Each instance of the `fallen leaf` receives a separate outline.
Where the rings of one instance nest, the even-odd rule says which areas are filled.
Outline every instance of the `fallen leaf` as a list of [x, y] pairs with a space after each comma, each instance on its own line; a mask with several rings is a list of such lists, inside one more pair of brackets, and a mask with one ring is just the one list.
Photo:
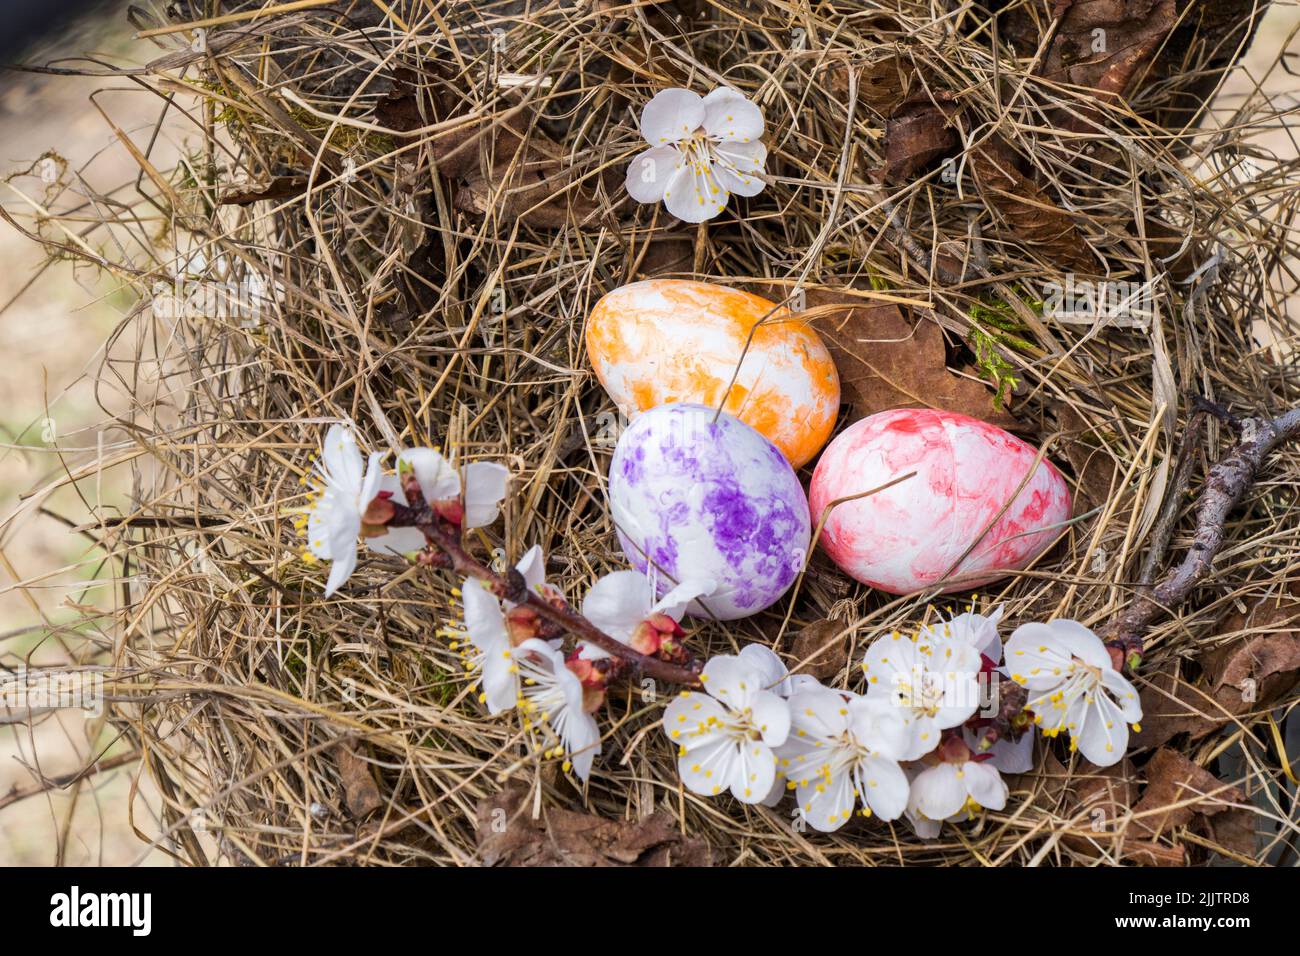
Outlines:
[[352, 741], [342, 741], [333, 747], [333, 754], [344, 790], [345, 805], [354, 819], [362, 820], [382, 806], [384, 802], [367, 762], [359, 756]]
[[942, 330], [935, 322], [922, 318], [912, 325], [895, 305], [877, 303], [863, 304], [863, 300], [811, 289], [806, 294], [808, 310], [817, 309], [816, 329], [832, 354], [840, 377], [842, 399], [853, 406], [855, 420], [887, 409], [906, 407], [928, 407], [960, 413], [1006, 428], [1018, 425], [1008, 412], [993, 408], [993, 391], [976, 378], [956, 375], [946, 367], [946, 349]]
[[825, 680], [839, 673], [844, 667], [847, 657], [847, 649], [853, 635], [853, 628], [840, 621], [822, 619], [814, 622], [801, 629], [795, 636], [791, 648], [791, 654], [796, 663], [795, 672], [809, 674], [820, 680]]
[[1233, 808], [1205, 820], [1205, 835], [1210, 842], [1216, 844], [1228, 853], [1252, 860], [1256, 858], [1260, 845], [1256, 830], [1259, 822], [1259, 814], [1250, 808]]
[[1256, 604], [1246, 615], [1234, 614], [1225, 621], [1225, 630], [1247, 632], [1242, 637], [1205, 655], [1200, 662], [1205, 676], [1205, 685], [1219, 706], [1234, 716], [1264, 710], [1286, 697], [1300, 682], [1300, 601], [1288, 596]]
[[1075, 819], [1082, 819], [1082, 826], [1062, 836], [1062, 841], [1084, 855], [1097, 858], [1105, 851], [1137, 865], [1170, 866], [1186, 866], [1186, 851], [1181, 847], [1170, 846], [1151, 840], [1134, 838], [1135, 828], [1125, 824], [1139, 791], [1137, 772], [1127, 757], [1111, 767], [1098, 767], [1086, 761], [1081, 761], [1073, 776], [1075, 801], [1070, 812]]
[[[1125, 93], [1143, 68], [1150, 63], [1177, 20], [1176, 0], [1079, 0], [1067, 7], [1057, 4], [1064, 14], [1053, 39], [1042, 59], [1038, 73], [1046, 79], [1095, 91], [1096, 97], [1104, 103], [1114, 102]], [[1018, 8], [1008, 12], [1002, 31], [1021, 55], [1033, 56], [1041, 41], [1039, 26], [1025, 8]], [[1060, 110], [1055, 113], [1056, 126], [1076, 131], [1090, 126], [1086, 118]]]
[[889, 56], [866, 64], [832, 63], [824, 69], [824, 79], [831, 93], [842, 100], [848, 97], [851, 73], [856, 73], [858, 100], [882, 116], [889, 117], [907, 98], [916, 71], [910, 63], [897, 56]]
[[1141, 815], [1133, 822], [1139, 829], [1157, 836], [1188, 824], [1198, 815], [1211, 817], [1232, 808], [1230, 804], [1243, 802], [1243, 794], [1235, 787], [1227, 785], [1171, 748], [1160, 748], [1144, 767], [1147, 785], [1142, 797], [1133, 808], [1135, 815]]
[[481, 861], [487, 866], [711, 866], [711, 853], [705, 841], [681, 835], [674, 817], [658, 811], [639, 821], [608, 820], [599, 816], [543, 806], [540, 819], [531, 817], [532, 801], [526, 788], [512, 787], [479, 803], [477, 816], [478, 850]]
[[1224, 620], [1220, 633], [1237, 634], [1229, 642], [1202, 655], [1199, 662], [1203, 674], [1193, 685], [1180, 678], [1175, 664], [1154, 675], [1141, 692], [1143, 711], [1142, 731], [1133, 738], [1135, 746], [1158, 747], [1182, 732], [1194, 739], [1203, 737], [1237, 717], [1266, 710], [1287, 697], [1300, 682], [1300, 600], [1288, 595], [1255, 604], [1246, 614], [1236, 613]]
[[1003, 233], [1025, 249], [1031, 250], [1062, 272], [1069, 271], [1087, 272], [1095, 268], [1096, 262], [1071, 216], [1056, 205], [1045, 192], [1019, 171], [1015, 154], [1003, 143], [995, 139], [971, 153], [971, 173], [988, 206], [1002, 217], [1007, 226]]
[[1140, 692], [1142, 711], [1141, 730], [1130, 739], [1135, 748], [1158, 748], [1181, 733], [1189, 733], [1195, 738], [1205, 734], [1221, 723], [1209, 718], [1205, 711], [1213, 705], [1179, 676], [1180, 664], [1176, 661], [1148, 677], [1148, 683]]
[[493, 167], [490, 176], [475, 171], [469, 175], [464, 186], [456, 192], [453, 204], [462, 211], [485, 216], [492, 212], [505, 222], [520, 218], [530, 225], [540, 228], [559, 228], [572, 222], [581, 225], [599, 213], [599, 206], [566, 188], [568, 176], [558, 163], [549, 160], [515, 163], [505, 160]]
[[693, 275], [694, 253], [695, 246], [693, 240], [677, 237], [651, 239], [637, 267], [637, 277], [649, 279], [664, 276]]
[[1060, 426], [1063, 432], [1063, 451], [1075, 474], [1078, 488], [1086, 510], [1104, 504], [1110, 500], [1116, 477], [1115, 460], [1106, 450], [1097, 436], [1098, 426], [1092, 425], [1072, 406], [1064, 405], [1059, 414]]
[[881, 174], [885, 183], [901, 183], [909, 181], [918, 173], [928, 170], [937, 160], [954, 154], [960, 145], [960, 138], [952, 120], [957, 108], [948, 104], [938, 105], [926, 97], [902, 104], [892, 113], [887, 121], [884, 142], [884, 166]]

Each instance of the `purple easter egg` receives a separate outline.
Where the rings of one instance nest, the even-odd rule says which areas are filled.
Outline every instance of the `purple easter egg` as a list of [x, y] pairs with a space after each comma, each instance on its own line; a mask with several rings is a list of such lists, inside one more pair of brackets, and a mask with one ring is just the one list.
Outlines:
[[611, 511], [626, 558], [641, 571], [652, 564], [661, 596], [679, 582], [713, 582], [713, 590], [687, 608], [692, 616], [729, 620], [748, 616], [772, 605], [785, 593], [803, 566], [812, 536], [807, 498], [789, 462], [774, 444], [737, 418], [708, 406], [674, 403], [644, 411], [620, 436], [610, 467], [609, 494]]

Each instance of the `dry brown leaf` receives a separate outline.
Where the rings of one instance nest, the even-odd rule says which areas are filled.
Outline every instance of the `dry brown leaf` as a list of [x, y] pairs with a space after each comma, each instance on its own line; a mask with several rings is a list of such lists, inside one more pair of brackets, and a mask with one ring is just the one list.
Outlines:
[[454, 206], [460, 210], [479, 215], [493, 213], [505, 221], [521, 218], [530, 225], [540, 228], [559, 228], [571, 222], [581, 225], [597, 214], [600, 207], [566, 188], [566, 175], [559, 163], [548, 160], [534, 161], [525, 165], [505, 160], [495, 165], [489, 177], [477, 171], [470, 174], [462, 188], [454, 195]]
[[637, 268], [637, 277], [646, 279], [664, 276], [680, 276], [692, 274], [695, 248], [693, 240], [677, 237], [666, 237], [651, 240]]
[[354, 819], [362, 820], [381, 807], [384, 802], [367, 762], [357, 754], [355, 742], [343, 741], [333, 747], [333, 754], [344, 790], [345, 805]]
[[847, 655], [847, 648], [854, 630], [843, 622], [823, 619], [810, 624], [796, 633], [791, 649], [791, 653], [796, 663], [796, 672], [809, 674], [820, 680], [825, 680], [839, 673], [843, 668]]
[[1043, 190], [1019, 171], [1014, 153], [999, 141], [994, 140], [973, 152], [971, 159], [971, 172], [989, 207], [1001, 215], [1008, 227], [1003, 233], [1024, 248], [1034, 251], [1061, 271], [1086, 271], [1095, 268], [1096, 264], [1071, 216], [1056, 205]]
[[[1096, 91], [1097, 98], [1104, 102], [1111, 102], [1121, 97], [1153, 57], [1177, 20], [1176, 0], [1077, 0], [1066, 9], [1060, 25], [1040, 65], [1039, 74], [1047, 79]], [[1037, 50], [1040, 39], [1038, 28], [1025, 9], [1016, 9], [1008, 14], [1003, 31], [1020, 53], [1031, 55]], [[1076, 130], [1088, 127], [1086, 119], [1061, 112], [1057, 118], [1058, 126]]]
[[1233, 614], [1223, 622], [1222, 632], [1245, 632], [1199, 659], [1203, 674], [1194, 686], [1178, 678], [1175, 665], [1156, 674], [1141, 692], [1143, 711], [1142, 731], [1133, 739], [1136, 746], [1159, 747], [1180, 733], [1189, 733], [1193, 739], [1206, 735], [1236, 717], [1264, 710], [1287, 697], [1300, 681], [1300, 634], [1296, 633], [1300, 615], [1300, 601], [1289, 595], [1257, 604], [1246, 614]]
[[1133, 746], [1139, 748], [1158, 748], [1179, 734], [1188, 732], [1194, 737], [1202, 736], [1222, 722], [1209, 719], [1206, 710], [1214, 706], [1179, 676], [1180, 664], [1176, 661], [1148, 677], [1150, 682], [1140, 690], [1142, 711], [1141, 730], [1131, 738]]
[[830, 64], [824, 69], [824, 80], [832, 93], [842, 99], [848, 97], [850, 73], [855, 72], [857, 76], [857, 92], [858, 100], [882, 116], [888, 117], [906, 100], [914, 73], [911, 63], [897, 56], [889, 56], [882, 59], [859, 65], [851, 65], [843, 62]]
[[1227, 810], [1212, 817], [1206, 818], [1204, 827], [1207, 838], [1228, 852], [1253, 860], [1256, 856], [1259, 846], [1256, 830], [1259, 819], [1258, 813], [1249, 808], [1241, 807]]
[[927, 97], [902, 104], [890, 116], [886, 126], [884, 145], [885, 164], [881, 174], [885, 183], [903, 183], [931, 167], [935, 161], [953, 154], [960, 147], [960, 138], [952, 120], [957, 108], [947, 104], [937, 105]]
[[1104, 851], [1118, 855], [1127, 862], [1139, 865], [1182, 866], [1187, 864], [1186, 851], [1181, 847], [1173, 847], [1150, 840], [1133, 838], [1135, 832], [1143, 834], [1145, 830], [1136, 830], [1123, 824], [1138, 796], [1138, 776], [1127, 756], [1114, 766], [1102, 768], [1082, 760], [1076, 771], [1075, 800], [1071, 812], [1077, 819], [1082, 818], [1082, 827], [1063, 836], [1062, 841], [1084, 855], [1098, 857]]
[[1210, 817], [1230, 809], [1232, 803], [1240, 803], [1244, 798], [1240, 790], [1224, 783], [1202, 768], [1197, 766], [1180, 753], [1170, 748], [1160, 748], [1144, 768], [1147, 785], [1142, 797], [1134, 807], [1135, 814], [1150, 814], [1133, 821], [1137, 827], [1157, 836], [1190, 823], [1195, 815]]
[[1018, 423], [1009, 413], [993, 408], [993, 392], [979, 380], [954, 374], [946, 367], [946, 351], [942, 329], [933, 321], [922, 318], [914, 326], [906, 320], [898, 307], [891, 304], [861, 304], [862, 301], [813, 290], [806, 293], [809, 310], [837, 304], [846, 308], [817, 315], [816, 328], [832, 354], [839, 373], [843, 400], [853, 406], [855, 420], [888, 409], [907, 407], [928, 407], [961, 413], [1008, 429]]
[[1076, 477], [1082, 511], [1104, 504], [1110, 500], [1113, 485], [1117, 476], [1115, 462], [1096, 437], [1096, 430], [1073, 406], [1065, 405], [1060, 412], [1060, 426], [1064, 433], [1062, 447], [1065, 456], [1070, 463]]
[[1288, 595], [1280, 599], [1260, 602], [1246, 615], [1234, 614], [1225, 623], [1225, 631], [1245, 630], [1248, 635], [1208, 654], [1201, 661], [1206, 688], [1221, 707], [1234, 716], [1262, 710], [1283, 699], [1300, 683], [1300, 601]]
[[682, 836], [673, 817], [659, 811], [639, 821], [608, 820], [599, 816], [543, 806], [540, 819], [531, 817], [532, 802], [527, 789], [513, 787], [480, 802], [477, 816], [478, 850], [481, 861], [489, 866], [711, 866], [711, 852], [703, 840]]
[[308, 181], [306, 177], [292, 176], [274, 177], [266, 186], [258, 188], [237, 189], [226, 193], [218, 200], [220, 205], [246, 206], [264, 200], [278, 200], [298, 195], [306, 189]]

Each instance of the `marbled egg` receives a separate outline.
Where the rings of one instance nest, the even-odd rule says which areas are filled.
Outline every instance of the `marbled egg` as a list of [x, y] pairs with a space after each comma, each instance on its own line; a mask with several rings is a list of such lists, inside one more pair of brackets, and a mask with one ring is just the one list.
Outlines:
[[961, 414], [925, 409], [897, 409], [876, 414], [855, 423], [834, 439], [817, 464], [810, 488], [810, 509], [815, 524], [830, 502], [865, 492], [915, 470], [916, 475], [882, 492], [836, 505], [826, 520], [818, 543], [836, 564], [856, 580], [900, 595], [924, 589], [938, 582], [960, 558], [944, 591], [966, 590], [993, 581], [1027, 565], [1051, 545], [1071, 513], [1071, 497], [1063, 476], [1044, 459], [1017, 493], [1036, 460], [1036, 450], [1004, 430]]
[[807, 498], [790, 464], [774, 444], [733, 416], [696, 404], [665, 404], [638, 416], [621, 434], [609, 470], [610, 509], [626, 557], [637, 569], [656, 568], [660, 595], [678, 583], [712, 580], [715, 590], [688, 608], [691, 615], [729, 620], [753, 614], [776, 602], [796, 578], [806, 559], [811, 530]]
[[653, 278], [612, 290], [595, 305], [586, 328], [586, 344], [595, 373], [620, 409], [630, 417], [654, 407], [674, 402], [691, 402], [720, 407], [743, 420], [778, 446], [796, 469], [812, 459], [830, 437], [838, 411], [840, 392], [838, 374], [828, 351], [812, 327], [767, 299], [728, 287], [697, 281]]

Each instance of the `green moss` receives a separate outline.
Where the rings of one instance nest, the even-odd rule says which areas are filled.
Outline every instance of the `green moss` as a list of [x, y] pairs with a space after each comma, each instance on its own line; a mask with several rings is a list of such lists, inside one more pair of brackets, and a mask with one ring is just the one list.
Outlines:
[[[1012, 374], [1015, 367], [1002, 356], [1004, 350], [1027, 352], [1033, 349], [1033, 344], [1022, 336], [1027, 330], [1009, 303], [986, 296], [982, 301], [974, 304], [967, 313], [973, 324], [967, 341], [975, 355], [976, 366], [982, 377], [994, 386], [993, 408], [1002, 409], [1007, 398], [1020, 381]], [[1044, 303], [1032, 299], [1019, 287], [1013, 289], [1021, 301], [1040, 314]]]

